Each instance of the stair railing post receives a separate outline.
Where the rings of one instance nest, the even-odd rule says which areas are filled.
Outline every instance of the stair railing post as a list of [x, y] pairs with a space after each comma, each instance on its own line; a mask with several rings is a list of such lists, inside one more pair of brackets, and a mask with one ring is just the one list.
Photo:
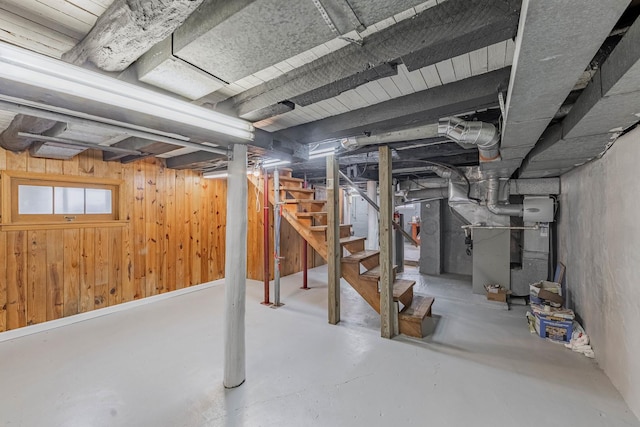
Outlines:
[[328, 285], [328, 320], [330, 324], [337, 324], [340, 320], [340, 289], [341, 267], [340, 225], [339, 214], [339, 204], [340, 193], [339, 178], [339, 170], [335, 155], [331, 155], [326, 157], [327, 183], [327, 227], [326, 231], [327, 241]]
[[379, 146], [379, 175], [380, 197], [380, 253], [379, 257], [380, 267], [380, 304], [381, 326], [381, 336], [385, 338], [393, 338], [396, 329], [397, 320], [397, 312], [394, 307], [393, 294], [392, 247], [393, 197], [392, 174], [392, 164], [391, 151], [388, 146]]

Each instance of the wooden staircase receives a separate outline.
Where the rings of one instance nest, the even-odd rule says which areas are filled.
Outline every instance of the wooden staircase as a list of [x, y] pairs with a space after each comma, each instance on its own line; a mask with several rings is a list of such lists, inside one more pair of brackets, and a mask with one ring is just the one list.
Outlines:
[[[324, 208], [327, 201], [314, 199], [315, 190], [303, 188], [303, 180], [291, 177], [291, 169], [279, 169], [280, 199], [282, 206], [282, 217], [327, 261], [327, 242], [326, 238], [327, 222], [327, 213]], [[340, 245], [350, 254], [341, 258], [341, 275], [368, 303], [376, 312], [380, 313], [380, 296], [379, 285], [380, 275], [379, 250], [365, 250], [365, 237], [351, 236], [351, 224], [341, 224], [340, 229]], [[414, 295], [413, 288], [415, 281], [395, 279], [396, 268], [393, 267], [393, 298], [399, 308], [398, 319], [399, 333], [420, 338], [424, 336], [423, 326], [425, 319], [431, 315], [431, 309], [434, 299], [430, 297]], [[269, 201], [274, 204], [273, 176], [269, 176]], [[263, 186], [262, 177], [258, 178], [251, 176], [252, 181], [262, 192]]]

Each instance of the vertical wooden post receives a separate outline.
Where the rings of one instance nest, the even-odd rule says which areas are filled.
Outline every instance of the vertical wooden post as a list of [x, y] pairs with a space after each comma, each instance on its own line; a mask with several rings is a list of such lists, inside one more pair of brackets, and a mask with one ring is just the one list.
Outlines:
[[247, 145], [235, 144], [233, 148], [233, 157], [228, 164], [227, 194], [226, 235], [225, 277], [225, 341], [224, 376], [223, 383], [226, 388], [232, 388], [241, 385], [245, 380], [245, 310], [246, 288], [247, 228], [247, 178], [246, 174], [247, 166]]
[[328, 284], [328, 320], [330, 324], [337, 324], [340, 320], [340, 283], [341, 273], [340, 268], [341, 259], [339, 207], [340, 191], [339, 182], [338, 165], [334, 155], [329, 155], [326, 160], [327, 176], [327, 228], [326, 232], [327, 238]]
[[393, 293], [392, 254], [392, 231], [393, 199], [392, 176], [392, 162], [390, 148], [387, 146], [379, 146], [379, 177], [380, 199], [380, 225], [379, 229], [380, 235], [380, 304], [381, 326], [381, 336], [385, 338], [393, 338], [397, 313], [394, 312]]

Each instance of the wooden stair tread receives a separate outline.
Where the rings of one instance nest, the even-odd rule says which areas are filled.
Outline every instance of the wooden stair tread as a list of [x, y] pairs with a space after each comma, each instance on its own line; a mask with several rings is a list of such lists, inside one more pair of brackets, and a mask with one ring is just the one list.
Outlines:
[[[304, 183], [304, 179], [297, 178], [286, 176], [281, 176], [280, 175], [279, 180], [282, 184], [283, 181], [292, 182]], [[273, 178], [271, 175], [268, 179], [273, 180]]]
[[319, 216], [327, 215], [327, 213], [326, 211], [322, 211], [320, 212], [296, 212], [295, 215], [300, 218], [308, 217]]
[[[313, 232], [325, 232], [328, 226], [326, 225], [315, 225], [317, 226], [312, 226], [308, 229]], [[345, 227], [351, 228], [352, 225], [350, 224], [342, 224], [341, 223], [340, 228], [347, 228]]]
[[322, 205], [326, 204], [326, 200], [303, 199], [284, 199], [280, 201], [288, 204], [298, 203], [302, 203], [317, 204]]
[[400, 298], [407, 292], [412, 289], [416, 282], [415, 281], [400, 279], [396, 279], [393, 285], [393, 297], [395, 301]]
[[417, 322], [421, 322], [425, 317], [430, 316], [431, 312], [431, 308], [434, 302], [434, 298], [432, 297], [418, 295], [414, 295], [413, 300], [410, 306], [404, 308], [399, 314], [399, 319], [408, 321]]
[[340, 238], [340, 244], [343, 245], [356, 242], [362, 241], [366, 240], [366, 237], [350, 236], [348, 237], [346, 237]]
[[351, 263], [358, 263], [373, 257], [379, 254], [379, 250], [366, 250], [354, 253], [348, 256], [342, 258], [342, 262]]
[[313, 189], [298, 187], [292, 187], [284, 186], [280, 185], [280, 190], [283, 190], [292, 192], [307, 193], [311, 194], [315, 192], [315, 190]]
[[[366, 272], [361, 273], [360, 277], [365, 280], [372, 281], [378, 281], [380, 277], [381, 273], [380, 272], [380, 265], [379, 265], [375, 267], [366, 271]], [[394, 265], [393, 269], [394, 270], [398, 267]]]

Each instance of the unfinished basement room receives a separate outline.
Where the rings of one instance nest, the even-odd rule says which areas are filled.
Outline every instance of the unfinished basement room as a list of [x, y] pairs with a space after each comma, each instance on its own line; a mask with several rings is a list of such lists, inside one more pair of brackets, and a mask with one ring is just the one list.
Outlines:
[[0, 427], [411, 426], [539, 427], [543, 426], [640, 427], [640, 190], [640, 0], [0, 0]]

